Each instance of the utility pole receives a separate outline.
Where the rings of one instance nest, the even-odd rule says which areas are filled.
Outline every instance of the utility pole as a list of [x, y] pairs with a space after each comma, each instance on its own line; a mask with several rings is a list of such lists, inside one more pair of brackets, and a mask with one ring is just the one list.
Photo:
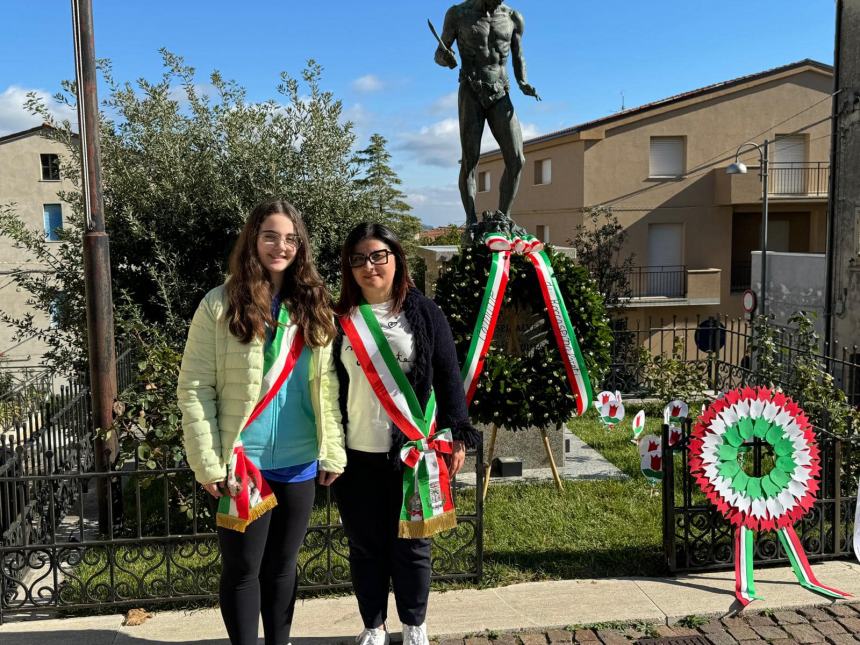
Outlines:
[[[97, 473], [105, 473], [109, 471], [117, 452], [117, 441], [115, 436], [105, 440], [104, 433], [113, 424], [113, 405], [117, 394], [109, 240], [105, 230], [99, 140], [99, 119], [92, 8], [92, 0], [71, 0], [72, 10], [76, 71], [78, 116], [81, 145], [82, 190], [86, 223], [83, 239], [84, 272], [86, 295], [90, 388], [94, 426], [97, 430], [95, 440], [95, 461]], [[109, 479], [105, 476], [97, 477], [97, 489], [100, 533], [108, 534], [110, 530]]]
[[834, 63], [834, 94], [832, 112], [831, 170], [827, 238], [827, 266], [825, 308], [825, 349], [830, 356], [837, 353], [837, 344], [847, 347], [860, 343], [860, 244], [860, 135], [860, 0], [837, 0]]

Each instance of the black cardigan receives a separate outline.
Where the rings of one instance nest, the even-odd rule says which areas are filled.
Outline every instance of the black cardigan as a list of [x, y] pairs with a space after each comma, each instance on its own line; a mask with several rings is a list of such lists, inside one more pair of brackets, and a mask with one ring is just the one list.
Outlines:
[[[411, 384], [422, 407], [426, 406], [432, 388], [435, 392], [437, 405], [437, 429], [451, 428], [454, 440], [464, 441], [469, 448], [474, 448], [481, 439], [480, 435], [469, 420], [464, 390], [451, 329], [441, 309], [431, 300], [414, 288], [409, 290], [404, 301], [403, 312], [413, 334], [415, 356], [412, 368], [406, 376]], [[338, 334], [333, 344], [334, 361], [339, 383], [339, 401], [344, 427], [348, 429], [347, 401], [349, 386], [349, 378], [341, 359], [341, 351], [344, 333], [338, 326]], [[397, 427], [391, 424], [392, 446], [389, 456], [393, 463], [399, 466], [399, 451], [408, 439]]]

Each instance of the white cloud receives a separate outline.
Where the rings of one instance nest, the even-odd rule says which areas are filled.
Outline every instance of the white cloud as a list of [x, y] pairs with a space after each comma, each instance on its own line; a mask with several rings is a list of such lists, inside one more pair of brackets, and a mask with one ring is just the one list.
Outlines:
[[24, 88], [16, 85], [9, 85], [0, 95], [0, 136], [27, 129], [37, 126], [41, 123], [42, 119], [27, 112], [24, 106], [29, 92], [35, 93], [37, 97], [41, 98], [48, 107], [51, 114], [59, 121], [68, 119], [74, 122], [76, 118], [76, 113], [74, 109], [56, 102], [50, 94], [42, 90]]
[[451, 223], [460, 224], [465, 221], [465, 216], [455, 178], [451, 185], [437, 186], [428, 186], [406, 187], [407, 201], [413, 209], [413, 214], [425, 224], [432, 226], [441, 226]]
[[353, 90], [362, 93], [369, 93], [379, 91], [384, 88], [384, 83], [380, 78], [372, 74], [368, 74], [355, 79], [352, 83]]
[[454, 113], [456, 115], [458, 104], [458, 91], [454, 91], [438, 98], [430, 105], [430, 112], [437, 115]]
[[[397, 149], [403, 150], [412, 155], [419, 163], [431, 166], [444, 167], [449, 167], [458, 165], [461, 154], [459, 135], [459, 123], [457, 118], [446, 118], [423, 127], [416, 132], [401, 133], [398, 137]], [[490, 131], [489, 127], [485, 125], [481, 146], [482, 153], [499, 148]], [[526, 123], [521, 125], [524, 140], [540, 134], [537, 125]]]

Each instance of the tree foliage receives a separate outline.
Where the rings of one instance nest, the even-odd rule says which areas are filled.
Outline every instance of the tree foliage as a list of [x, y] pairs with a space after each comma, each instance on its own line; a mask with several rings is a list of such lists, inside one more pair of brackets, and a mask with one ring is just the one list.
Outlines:
[[[227, 256], [249, 211], [268, 197], [286, 197], [302, 211], [309, 229], [319, 268], [331, 287], [339, 281], [339, 247], [349, 228], [371, 215], [364, 189], [357, 180], [352, 148], [355, 140], [351, 124], [342, 120], [342, 103], [321, 87], [321, 67], [311, 60], [298, 80], [283, 72], [277, 87], [278, 99], [250, 102], [243, 87], [213, 71], [205, 86], [198, 83], [194, 69], [173, 53], [162, 50], [164, 72], [158, 80], [140, 79], [135, 83], [117, 81], [108, 62], [99, 63], [107, 91], [101, 103], [100, 137], [105, 220], [110, 239], [114, 300], [139, 311], [141, 321], [157, 327], [174, 347], [181, 349], [189, 319], [204, 293], [224, 280]], [[0, 212], [0, 232], [16, 241], [48, 270], [43, 274], [15, 275], [18, 285], [31, 294], [31, 305], [54, 314], [57, 329], [38, 330], [30, 317], [11, 322], [25, 335], [41, 335], [52, 346], [51, 359], [55, 366], [80, 365], [84, 360], [86, 343], [80, 233], [84, 226], [77, 141], [69, 122], [54, 123], [45, 103], [33, 96], [28, 107], [56, 128], [50, 135], [68, 146], [63, 160], [64, 174], [74, 183], [74, 190], [60, 197], [74, 206], [60, 244], [46, 245], [39, 232], [28, 231], [11, 207]], [[67, 81], [57, 98], [71, 105], [75, 100], [75, 86]], [[117, 316], [121, 332], [122, 319], [130, 316]]]
[[604, 299], [605, 307], [611, 308], [630, 298], [632, 294], [629, 277], [633, 264], [634, 255], [622, 256], [622, 250], [628, 234], [610, 208], [601, 206], [588, 209], [583, 218], [591, 224], [577, 225], [575, 238], [568, 243], [576, 249], [578, 263], [587, 269]]

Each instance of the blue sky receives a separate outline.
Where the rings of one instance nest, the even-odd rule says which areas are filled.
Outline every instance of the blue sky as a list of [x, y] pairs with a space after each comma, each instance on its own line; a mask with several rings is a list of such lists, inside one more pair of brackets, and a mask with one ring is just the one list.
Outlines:
[[[93, 0], [97, 56], [112, 59], [117, 79], [157, 78], [161, 71], [158, 48], [167, 47], [198, 69], [201, 84], [214, 68], [246, 87], [251, 99], [273, 98], [280, 70], [298, 76], [307, 58], [314, 58], [324, 67], [323, 86], [343, 101], [346, 116], [355, 122], [359, 148], [373, 131], [385, 135], [415, 214], [431, 225], [463, 220], [457, 189], [456, 72], [433, 64], [434, 41], [425, 23], [430, 17], [439, 29], [450, 0], [355, 0], [252, 2], [181, 0]], [[514, 102], [527, 136], [544, 133], [615, 112], [624, 104], [627, 108], [721, 81], [807, 58], [833, 63], [834, 0], [512, 0], [508, 3], [523, 13], [526, 23], [524, 46], [530, 79], [544, 99], [540, 104], [513, 89]], [[20, 107], [27, 90], [54, 94], [61, 80], [73, 76], [70, 4], [67, 0], [3, 0], [0, 10], [0, 135], [35, 124]]]

